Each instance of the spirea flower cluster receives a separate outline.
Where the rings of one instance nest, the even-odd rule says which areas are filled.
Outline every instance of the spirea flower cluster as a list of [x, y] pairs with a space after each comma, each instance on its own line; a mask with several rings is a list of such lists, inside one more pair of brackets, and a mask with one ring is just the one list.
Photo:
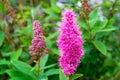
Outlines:
[[83, 55], [83, 41], [81, 35], [81, 33], [76, 22], [75, 15], [75, 13], [71, 10], [65, 10], [62, 15], [62, 22], [60, 28], [60, 34], [57, 44], [60, 50], [61, 56], [59, 59], [59, 62], [60, 66], [64, 71], [64, 75], [68, 76], [72, 74], [74, 74], [75, 71], [80, 61], [80, 59]]
[[93, 9], [89, 4], [89, 1], [88, 3], [89, 0], [82, 0], [82, 5], [81, 6], [84, 12], [84, 13], [88, 15]]
[[40, 58], [40, 57], [46, 53], [47, 53], [48, 49], [47, 47], [46, 49], [46, 43], [44, 39], [43, 32], [42, 28], [39, 22], [35, 20], [33, 23], [33, 28], [34, 32], [32, 41], [32, 45], [30, 47], [30, 52], [29, 53], [34, 60], [36, 60]]

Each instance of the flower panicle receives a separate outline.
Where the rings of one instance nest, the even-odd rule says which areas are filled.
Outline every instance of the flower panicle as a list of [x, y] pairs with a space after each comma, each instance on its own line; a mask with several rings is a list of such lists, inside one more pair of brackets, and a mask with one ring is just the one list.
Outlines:
[[60, 36], [59, 36], [57, 44], [60, 50], [61, 56], [59, 59], [59, 62], [60, 66], [64, 71], [64, 75], [68, 75], [68, 76], [72, 74], [74, 74], [75, 71], [80, 61], [80, 59], [83, 55], [83, 40], [81, 36], [81, 32], [78, 27], [77, 22], [76, 24], [75, 14], [72, 10], [69, 9], [65, 10], [62, 14], [62, 22], [60, 28]]
[[33, 60], [38, 60], [41, 56], [42, 55], [48, 52], [48, 48], [46, 48], [46, 43], [44, 39], [43, 32], [43, 30], [40, 24], [36, 19], [34, 22], [33, 20], [33, 28], [34, 32], [32, 41], [32, 45], [28, 48], [30, 48], [30, 52], [29, 53]]

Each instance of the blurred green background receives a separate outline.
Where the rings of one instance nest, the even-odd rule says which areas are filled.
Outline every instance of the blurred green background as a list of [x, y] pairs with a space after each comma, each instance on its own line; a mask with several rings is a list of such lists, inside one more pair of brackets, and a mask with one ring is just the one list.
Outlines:
[[[79, 27], [82, 32], [82, 36], [84, 40], [84, 55], [81, 60], [81, 62], [76, 71], [75, 75], [71, 76], [71, 80], [119, 80], [120, 78], [120, 0], [88, 0], [89, 4], [92, 8], [92, 10], [87, 13], [84, 9], [82, 5], [82, 1], [80, 0], [4, 0], [0, 1], [0, 80], [68, 80], [66, 79], [68, 78], [63, 75], [63, 71], [59, 68], [58, 59], [60, 55], [56, 42], [59, 34], [59, 27], [61, 20], [61, 14], [64, 9], [69, 8], [74, 10], [76, 14], [77, 22], [79, 25]], [[29, 60], [32, 58], [29, 55], [29, 46], [31, 45], [31, 41], [33, 37], [32, 22], [32, 11], [33, 13], [34, 19], [38, 20], [41, 24], [44, 31], [44, 35], [46, 42], [47, 47], [50, 49], [49, 53], [45, 55], [45, 56], [41, 58], [40, 70], [40, 74], [39, 76], [35, 75], [37, 74], [37, 64], [33, 61]]]

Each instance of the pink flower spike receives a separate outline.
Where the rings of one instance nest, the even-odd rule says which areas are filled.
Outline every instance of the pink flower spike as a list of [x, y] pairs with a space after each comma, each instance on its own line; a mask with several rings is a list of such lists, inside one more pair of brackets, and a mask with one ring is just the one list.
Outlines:
[[83, 48], [83, 40], [81, 36], [81, 33], [76, 22], [75, 13], [71, 10], [67, 9], [69, 10], [65, 10], [62, 14], [62, 22], [60, 28], [60, 34], [57, 44], [60, 50], [61, 56], [59, 59], [59, 63], [60, 67], [64, 70], [64, 75], [67, 75], [65, 76], [69, 75], [74, 74], [75, 71], [80, 62], [80, 60], [84, 53]]

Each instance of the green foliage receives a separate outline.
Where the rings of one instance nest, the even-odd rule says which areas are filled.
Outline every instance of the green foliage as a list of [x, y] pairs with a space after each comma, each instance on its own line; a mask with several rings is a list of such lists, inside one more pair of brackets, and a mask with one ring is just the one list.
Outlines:
[[4, 11], [5, 7], [4, 3], [2, 2], [0, 2], [0, 12]]
[[22, 52], [22, 49], [21, 48], [15, 52], [11, 55], [11, 60], [18, 60], [18, 59]]
[[[10, 75], [10, 77], [14, 78], [13, 77], [17, 77], [18, 78], [26, 80], [25, 79], [29, 79], [29, 80], [36, 80], [35, 74], [33, 72], [30, 71], [30, 69], [28, 69], [28, 66], [30, 66], [25, 63], [22, 62], [16, 62], [16, 61], [13, 61], [12, 64], [13, 65], [13, 69], [7, 70], [8, 75]], [[23, 66], [22, 64], [24, 64]], [[22, 63], [22, 64], [19, 63]], [[26, 66], [27, 65], [27, 66]], [[17, 73], [17, 74], [16, 74]], [[22, 74], [22, 75], [21, 74]], [[20, 75], [21, 75], [21, 76]]]
[[98, 10], [93, 10], [89, 15], [89, 22], [91, 27], [95, 27], [94, 26], [98, 19]]
[[2, 45], [4, 40], [5, 36], [4, 32], [0, 31], [0, 36], [1, 34], [0, 41], [0, 47]]
[[94, 41], [93, 43], [98, 50], [104, 55], [108, 54], [107, 53], [106, 47], [105, 47], [104, 43], [103, 43], [100, 41], [96, 41], [98, 40]]
[[83, 76], [83, 74], [78, 74], [80, 73], [76, 74], [78, 73], [75, 74], [69, 78], [72, 80], [74, 80]]
[[[95, 7], [92, 6], [93, 10], [88, 14], [84, 16], [78, 13], [82, 13], [83, 11], [82, 7], [78, 7], [78, 1], [80, 0], [66, 0], [66, 2], [62, 2], [63, 7], [59, 7], [58, 4], [58, 0], [20, 0], [22, 1], [16, 0], [8, 0], [9, 5], [6, 6], [4, 1], [0, 1], [0, 56], [0, 80], [68, 80], [68, 77], [63, 75], [63, 70], [59, 68], [58, 59], [60, 57], [60, 53], [57, 47], [56, 43], [58, 38], [59, 33], [59, 28], [58, 23], [60, 23], [61, 19], [61, 12], [66, 8], [70, 8], [74, 10], [76, 14], [77, 22], [81, 31], [82, 31], [82, 37], [84, 40], [84, 55], [81, 60], [79, 65], [74, 75], [71, 75], [70, 78], [72, 80], [119, 80], [120, 72], [120, 38], [120, 28], [117, 26], [120, 26], [120, 18], [119, 14], [120, 8], [120, 0], [114, 0], [118, 2], [116, 4], [110, 0], [102, 0], [103, 2], [104, 3], [98, 5]], [[40, 62], [40, 75], [37, 75], [38, 71], [38, 62], [33, 60], [31, 60], [31, 58], [29, 54], [29, 46], [31, 45], [31, 41], [33, 37], [33, 36], [32, 14], [34, 18], [34, 19], [38, 20], [41, 24], [44, 32], [44, 37], [46, 42], [46, 46], [50, 49], [48, 53], [41, 57]], [[9, 11], [11, 6], [15, 12], [14, 14], [10, 15], [11, 11]], [[113, 4], [115, 4], [114, 9], [112, 9]], [[30, 1], [33, 1], [33, 5], [32, 5]], [[101, 17], [100, 13], [104, 14]], [[13, 15], [17, 15], [14, 18]]]
[[56, 75], [54, 74], [59, 74], [59, 69], [51, 69], [47, 71], [44, 73], [46, 76]]
[[59, 80], [68, 80], [68, 78], [67, 77], [63, 75], [63, 72], [60, 68], [59, 70]]

